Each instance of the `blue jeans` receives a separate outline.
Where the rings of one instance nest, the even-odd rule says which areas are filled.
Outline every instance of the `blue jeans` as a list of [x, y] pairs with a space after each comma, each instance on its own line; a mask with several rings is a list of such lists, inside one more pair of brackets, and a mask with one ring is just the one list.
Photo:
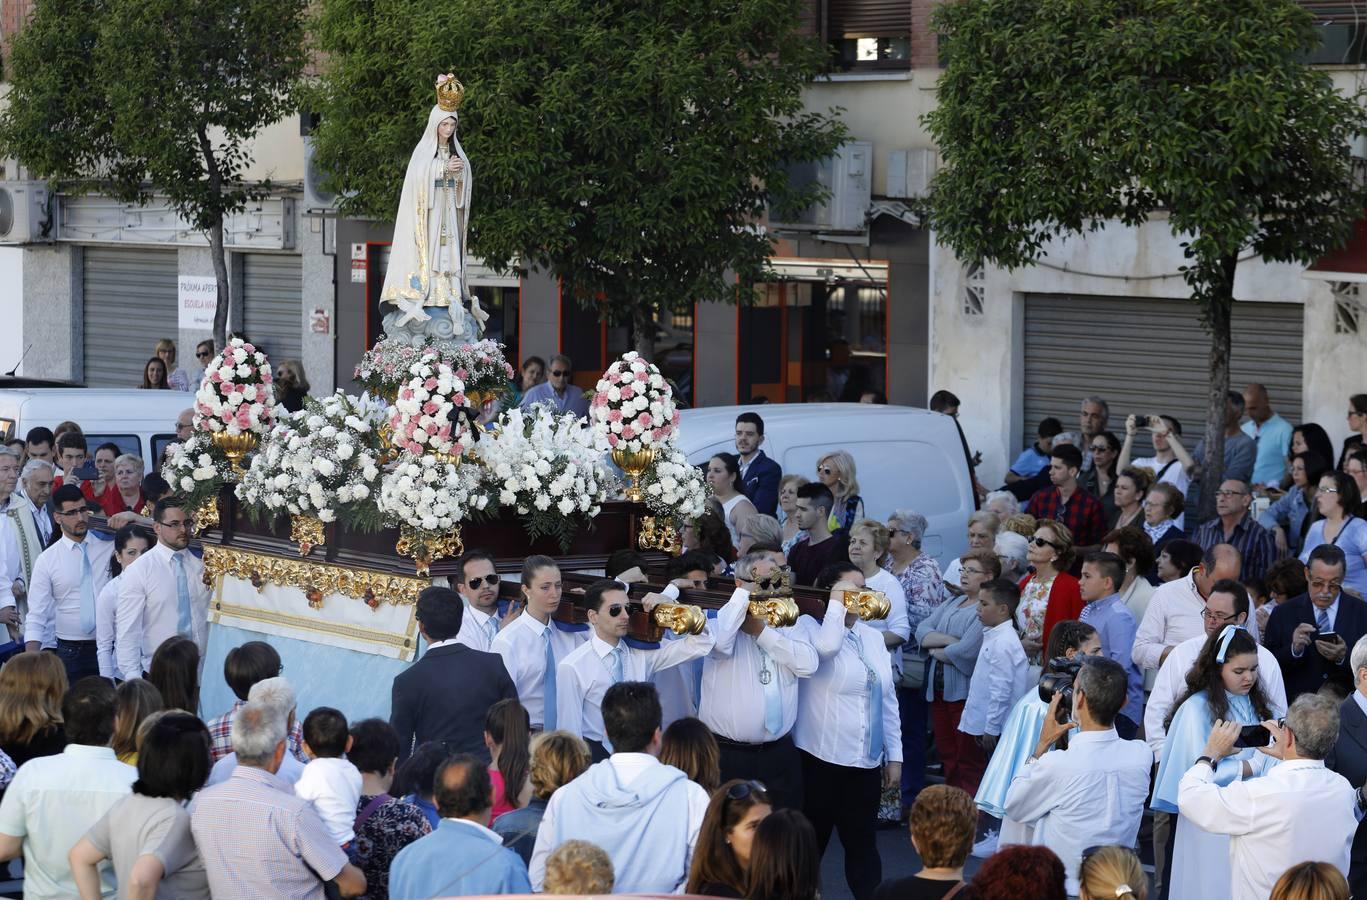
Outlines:
[[897, 688], [896, 694], [899, 706], [903, 747], [903, 761], [901, 779], [901, 803], [904, 808], [910, 808], [924, 785], [925, 753], [928, 715], [928, 704], [925, 699], [924, 688], [914, 689]]
[[59, 639], [56, 653], [67, 673], [69, 684], [73, 685], [82, 678], [99, 675], [98, 657], [95, 641], [82, 641], [76, 642]]

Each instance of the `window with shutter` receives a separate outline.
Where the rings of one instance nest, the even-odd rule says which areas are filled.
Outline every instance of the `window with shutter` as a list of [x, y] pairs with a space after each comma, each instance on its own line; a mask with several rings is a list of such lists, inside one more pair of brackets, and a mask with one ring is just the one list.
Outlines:
[[1320, 45], [1305, 55], [1304, 62], [1328, 65], [1359, 64], [1367, 60], [1367, 4], [1360, 0], [1301, 0], [1300, 5], [1314, 16], [1315, 28], [1320, 37]]
[[912, 0], [825, 0], [825, 36], [835, 50], [840, 67], [846, 69], [907, 69], [911, 64]]

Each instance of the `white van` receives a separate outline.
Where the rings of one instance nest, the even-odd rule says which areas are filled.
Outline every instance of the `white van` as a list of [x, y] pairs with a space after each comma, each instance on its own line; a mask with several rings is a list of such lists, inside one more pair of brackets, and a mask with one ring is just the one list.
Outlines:
[[682, 411], [678, 443], [691, 462], [701, 465], [717, 452], [734, 452], [735, 419], [741, 412], [756, 412], [765, 422], [764, 452], [781, 466], [785, 474], [796, 472], [815, 482], [817, 461], [828, 452], [843, 448], [855, 458], [858, 480], [867, 515], [884, 523], [895, 509], [907, 509], [924, 515], [930, 524], [922, 548], [943, 566], [967, 550], [967, 520], [975, 508], [970, 470], [956, 422], [946, 415], [902, 406], [834, 403], [826, 404], [765, 404], [750, 406], [706, 407]]
[[14, 437], [24, 438], [31, 428], [42, 426], [52, 429], [65, 420], [80, 424], [92, 456], [98, 445], [111, 441], [125, 453], [134, 453], [143, 459], [146, 471], [151, 472], [166, 445], [175, 441], [175, 420], [180, 413], [193, 405], [193, 394], [174, 390], [100, 389], [64, 386], [33, 386], [31, 382], [21, 387], [9, 387], [0, 380], [0, 432], [6, 441]]

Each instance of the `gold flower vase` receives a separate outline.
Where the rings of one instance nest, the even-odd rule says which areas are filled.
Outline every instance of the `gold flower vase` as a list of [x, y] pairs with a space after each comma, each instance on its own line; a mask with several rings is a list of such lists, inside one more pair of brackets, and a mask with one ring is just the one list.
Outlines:
[[654, 460], [656, 453], [654, 446], [634, 451], [617, 448], [611, 451], [611, 459], [627, 476], [625, 495], [628, 500], [634, 502], [643, 502], [644, 495], [640, 480], [641, 476]]
[[225, 431], [219, 431], [212, 434], [211, 439], [214, 445], [224, 452], [230, 463], [234, 475], [240, 479], [244, 473], [242, 462], [247, 453], [255, 449], [259, 442], [259, 437], [254, 433], [248, 432], [232, 435]]

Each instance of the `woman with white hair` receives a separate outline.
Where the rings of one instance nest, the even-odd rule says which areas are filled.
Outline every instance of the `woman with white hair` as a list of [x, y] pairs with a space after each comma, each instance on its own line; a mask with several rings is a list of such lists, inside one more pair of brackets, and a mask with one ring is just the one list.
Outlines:
[[141, 511], [146, 501], [140, 489], [144, 472], [144, 464], [141, 458], [133, 454], [121, 454], [114, 461], [114, 479], [98, 497], [94, 498], [100, 505], [106, 516], [112, 516], [127, 511], [137, 513]]
[[929, 522], [924, 516], [911, 510], [898, 509], [888, 519], [889, 544], [885, 565], [901, 584], [906, 600], [906, 609], [912, 637], [902, 648], [901, 670], [897, 677], [897, 694], [901, 716], [904, 758], [901, 785], [901, 806], [908, 810], [924, 785], [925, 736], [928, 728], [928, 706], [925, 696], [924, 681], [928, 655], [919, 647], [914, 637], [917, 626], [949, 597], [941, 578], [938, 565], [933, 557], [923, 552], [922, 545]]
[[[968, 551], [991, 551], [997, 533], [1000, 529], [1001, 522], [995, 514], [984, 509], [976, 511], [968, 518]], [[943, 575], [943, 582], [951, 592], [957, 594], [962, 593], [960, 586], [960, 576], [961, 562], [957, 557], [946, 566]]]
[[1026, 576], [1029, 564], [1028, 557], [1029, 541], [1022, 535], [1009, 531], [1002, 531], [997, 535], [994, 547], [994, 551], [1002, 565], [1002, 577], [1017, 583]]
[[1010, 491], [999, 490], [988, 493], [981, 508], [996, 515], [999, 522], [1003, 523], [1012, 516], [1019, 513], [1021, 504]]
[[863, 499], [859, 496], [859, 486], [856, 476], [855, 460], [847, 451], [837, 450], [826, 454], [818, 460], [817, 469], [818, 480], [832, 491], [835, 503], [832, 510], [828, 527], [832, 531], [842, 528], [848, 531], [854, 523], [865, 516]]

